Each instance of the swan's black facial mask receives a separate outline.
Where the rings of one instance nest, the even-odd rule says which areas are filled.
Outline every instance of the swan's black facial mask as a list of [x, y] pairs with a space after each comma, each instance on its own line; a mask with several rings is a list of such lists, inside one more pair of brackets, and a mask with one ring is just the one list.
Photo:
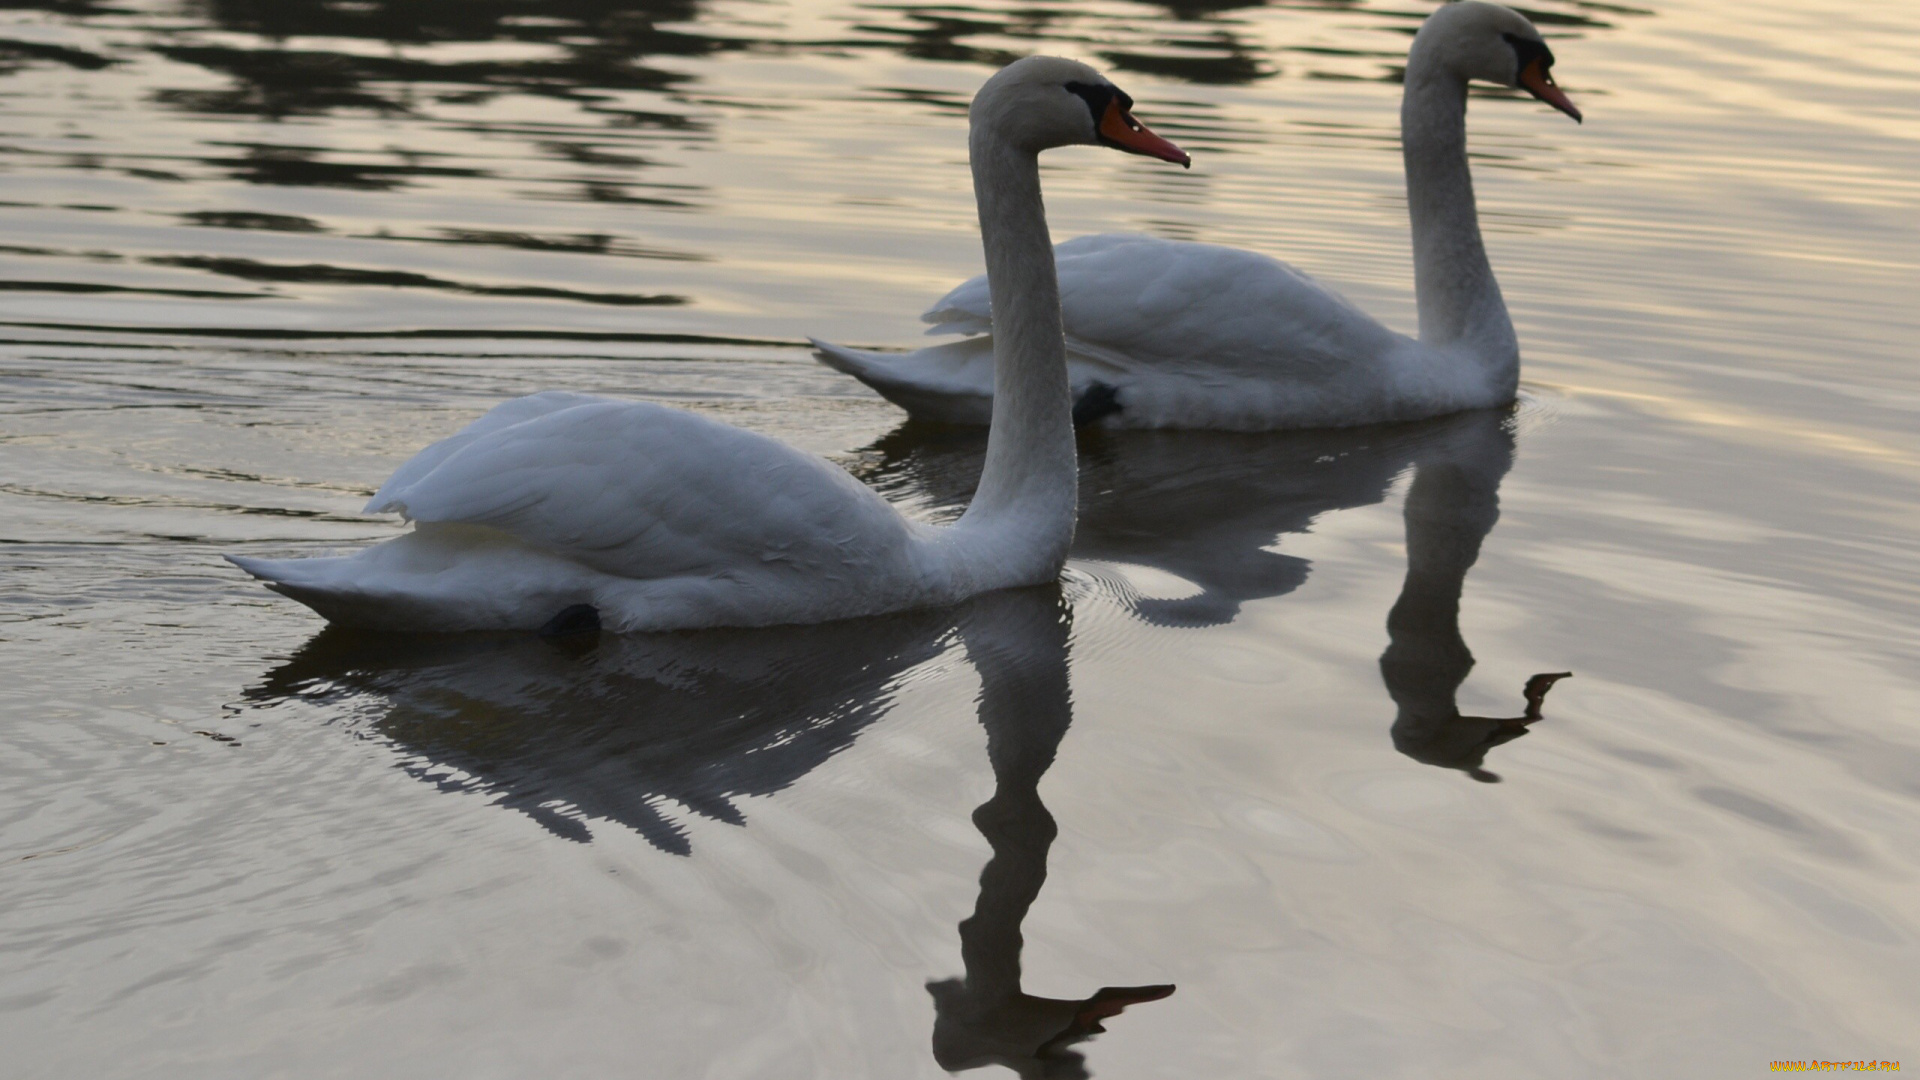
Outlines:
[[1134, 119], [1131, 113], [1133, 101], [1128, 95], [1109, 84], [1088, 84], [1075, 81], [1064, 84], [1065, 89], [1078, 96], [1086, 103], [1093, 121], [1097, 139], [1101, 144], [1127, 152], [1153, 157], [1190, 167], [1190, 157], [1172, 143], [1160, 137]]
[[1516, 57], [1517, 84], [1538, 99], [1582, 123], [1582, 113], [1553, 82], [1550, 71], [1555, 59], [1550, 49], [1541, 41], [1505, 34], [1504, 38], [1513, 49]]

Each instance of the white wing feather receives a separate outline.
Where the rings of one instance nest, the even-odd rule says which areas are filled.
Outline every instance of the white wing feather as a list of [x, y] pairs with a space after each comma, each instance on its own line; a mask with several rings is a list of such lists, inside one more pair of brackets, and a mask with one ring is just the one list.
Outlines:
[[[1165, 240], [1138, 234], [1102, 234], [1073, 239], [1055, 247], [1068, 350], [1126, 371], [1218, 379], [1235, 377], [1316, 381], [1332, 378], [1355, 381], [1355, 364], [1371, 367], [1408, 342], [1302, 271], [1267, 256], [1223, 246]], [[922, 316], [932, 333], [978, 333], [990, 329], [987, 278], [982, 274], [957, 286]]]
[[454, 436], [421, 452], [385, 485], [369, 509], [397, 511], [417, 523], [487, 525], [549, 552], [622, 578], [643, 579], [710, 574], [777, 563], [824, 569], [883, 557], [902, 545], [908, 525], [876, 494], [832, 463], [769, 438], [670, 407], [568, 394], [544, 394], [503, 404]]
[[401, 510], [394, 502], [394, 492], [412, 486], [450, 456], [483, 435], [575, 405], [602, 400], [593, 396], [563, 391], [547, 391], [503, 402], [453, 435], [421, 450], [396, 470], [362, 509], [364, 513], [381, 513]]

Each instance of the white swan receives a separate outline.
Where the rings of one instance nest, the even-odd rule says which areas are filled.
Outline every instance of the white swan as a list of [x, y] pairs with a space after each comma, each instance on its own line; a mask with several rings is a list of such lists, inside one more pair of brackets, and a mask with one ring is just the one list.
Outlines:
[[1051, 581], [1063, 564], [1075, 521], [1077, 471], [1057, 288], [1039, 181], [1037, 154], [1048, 147], [1098, 143], [1186, 164], [1186, 154], [1131, 119], [1131, 99], [1084, 63], [1035, 56], [1013, 63], [986, 82], [970, 109], [970, 158], [996, 313], [995, 377], [1000, 385], [979, 492], [962, 518], [946, 528], [911, 522], [846, 472], [823, 459], [760, 435], [660, 405], [549, 392], [506, 402], [402, 466], [368, 504], [368, 512], [396, 511], [416, 524], [411, 533], [343, 557], [280, 560], [228, 557], [241, 568], [338, 623], [404, 630], [537, 628], [576, 621], [622, 630], [807, 623], [952, 602], [979, 592]]
[[[1418, 341], [1390, 330], [1300, 271], [1264, 255], [1218, 246], [1115, 233], [1078, 238], [1056, 248], [1076, 419], [1116, 426], [1255, 430], [1339, 426], [1413, 419], [1512, 402], [1517, 389], [1519, 356], [1515, 334], [1482, 245], [1466, 154], [1465, 119], [1468, 81], [1478, 79], [1525, 90], [1579, 121], [1580, 113], [1551, 80], [1552, 54], [1527, 18], [1496, 4], [1459, 0], [1432, 13], [1413, 40], [1405, 75], [1402, 126], [1419, 317]], [[992, 410], [988, 274], [963, 283], [922, 316], [935, 333], [982, 334], [903, 355], [867, 352], [814, 340], [821, 361], [863, 381], [919, 419], [981, 424]]]

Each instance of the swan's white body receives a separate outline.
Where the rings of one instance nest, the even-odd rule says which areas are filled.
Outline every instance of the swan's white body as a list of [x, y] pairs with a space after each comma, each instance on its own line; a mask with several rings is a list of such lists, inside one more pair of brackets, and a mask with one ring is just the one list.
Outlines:
[[[1076, 397], [1098, 384], [1118, 389], [1120, 409], [1102, 422], [1122, 427], [1248, 430], [1335, 426], [1433, 415], [1511, 400], [1515, 385], [1462, 351], [1430, 348], [1383, 326], [1315, 280], [1286, 264], [1251, 251], [1130, 234], [1103, 234], [1074, 239], [1056, 246], [1069, 365]], [[956, 287], [924, 316], [936, 333], [978, 334], [904, 355], [873, 353], [817, 342], [823, 361], [869, 384], [918, 418], [951, 423], [985, 423], [994, 395], [986, 275]]]
[[[1403, 139], [1420, 315], [1419, 339], [1392, 331], [1304, 273], [1268, 256], [1233, 248], [1124, 234], [1106, 234], [1070, 240], [1056, 248], [1070, 376], [1077, 397], [1103, 386], [1112, 406], [1099, 420], [1107, 426], [1247, 430], [1340, 426], [1407, 420], [1511, 403], [1518, 389], [1517, 339], [1482, 244], [1466, 155], [1466, 86], [1473, 77], [1515, 86], [1524, 73], [1523, 44], [1552, 59], [1525, 18], [1499, 5], [1463, 0], [1440, 8], [1421, 29], [1410, 52], [1403, 102]], [[876, 353], [814, 341], [821, 362], [860, 379], [917, 418], [954, 423], [985, 423], [994, 391], [988, 274], [964, 282], [922, 316], [934, 332], [979, 335], [905, 354]]]
[[[688, 412], [649, 403], [549, 392], [506, 402], [404, 464], [366, 506], [367, 513], [397, 512], [416, 525], [410, 533], [345, 557], [272, 560], [231, 557], [239, 566], [336, 622], [408, 629], [533, 628], [574, 604], [590, 604], [618, 626], [659, 628], [817, 621], [943, 602], [1003, 583], [970, 572], [942, 531], [907, 521], [875, 493], [835, 465], [783, 443]], [[1035, 568], [1014, 565], [1012, 577], [1031, 576]]]
[[[970, 153], [996, 312], [998, 397], [979, 494], [959, 522], [942, 527], [910, 522], [840, 467], [766, 437], [658, 405], [552, 392], [509, 401], [404, 464], [368, 504], [367, 512], [397, 512], [416, 524], [412, 532], [344, 557], [281, 560], [229, 557], [245, 570], [338, 623], [401, 630], [539, 628], [574, 605], [590, 605], [606, 628], [628, 630], [807, 623], [948, 603], [988, 590], [1049, 582], [1058, 574], [1071, 539], [1077, 494], [1077, 468], [1055, 280], [1040, 191], [1037, 154], [1052, 146], [1112, 141], [1093, 103], [1128, 100], [1085, 64], [1035, 56], [1011, 65], [986, 83], [971, 109]], [[1122, 147], [1179, 155], [1116, 107]]]

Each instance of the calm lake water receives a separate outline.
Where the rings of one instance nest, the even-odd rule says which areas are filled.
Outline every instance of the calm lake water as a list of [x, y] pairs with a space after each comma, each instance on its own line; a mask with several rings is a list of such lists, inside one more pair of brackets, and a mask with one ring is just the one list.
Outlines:
[[[1584, 127], [1511, 93], [1479, 95], [1469, 118], [1487, 240], [1523, 342], [1525, 399], [1515, 413], [1332, 434], [1085, 436], [1082, 529], [1062, 586], [835, 627], [547, 642], [516, 636], [416, 640], [335, 632], [220, 561], [221, 553], [310, 554], [394, 535], [357, 507], [398, 462], [508, 396], [554, 387], [671, 401], [822, 451], [921, 516], [956, 514], [979, 470], [977, 435], [903, 427], [894, 408], [809, 360], [806, 334], [871, 346], [914, 345], [923, 307], [980, 265], [965, 159], [964, 102], [996, 64], [1034, 50], [1094, 59], [1138, 99], [1141, 117], [1194, 153], [1191, 173], [1087, 148], [1052, 153], [1044, 173], [1056, 237], [1122, 228], [1264, 249], [1331, 281], [1394, 326], [1414, 325], [1397, 133], [1398, 67], [1425, 5], [1394, 0], [868, 3], [845, 0], [14, 0], [0, 18], [0, 1071], [11, 1077], [933, 1077], [978, 1067], [1030, 1077], [1748, 1077], [1780, 1059], [1920, 1059], [1920, 261], [1920, 4], [1536, 0]], [[1529, 676], [1564, 671], [1537, 724], [1520, 725]]]

